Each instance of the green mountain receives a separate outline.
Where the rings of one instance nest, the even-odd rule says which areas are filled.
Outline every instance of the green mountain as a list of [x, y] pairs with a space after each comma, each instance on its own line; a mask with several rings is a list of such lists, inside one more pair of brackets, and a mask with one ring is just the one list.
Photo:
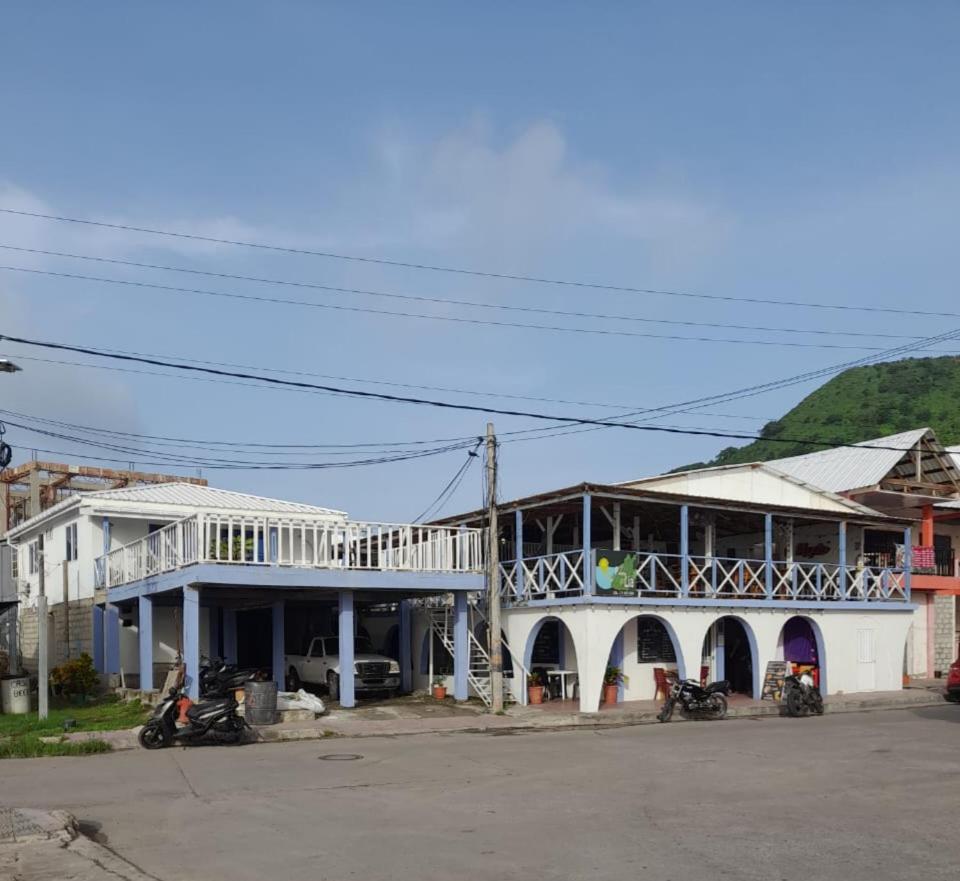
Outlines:
[[[674, 470], [768, 460], [807, 453], [839, 443], [854, 443], [925, 426], [933, 428], [941, 442], [948, 446], [960, 443], [960, 357], [946, 357], [909, 359], [850, 369], [838, 375], [808, 396], [781, 418], [765, 424], [760, 433], [761, 438], [744, 446], [724, 448], [712, 461], [684, 466]], [[822, 447], [790, 442], [794, 440], [818, 441]]]

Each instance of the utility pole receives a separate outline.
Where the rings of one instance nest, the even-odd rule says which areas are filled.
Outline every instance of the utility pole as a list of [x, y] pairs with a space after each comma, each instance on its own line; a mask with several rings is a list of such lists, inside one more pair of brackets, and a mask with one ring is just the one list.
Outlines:
[[497, 444], [493, 422], [487, 424], [486, 433], [486, 487], [488, 511], [488, 528], [487, 567], [486, 574], [489, 614], [489, 632], [490, 674], [492, 698], [492, 708], [495, 713], [503, 712], [503, 671], [501, 620], [501, 602], [499, 590], [499, 558], [498, 535], [497, 490]]
[[37, 602], [38, 644], [38, 717], [45, 720], [48, 716], [49, 667], [48, 648], [48, 629], [47, 602], [45, 592], [45, 569], [44, 536], [42, 530], [38, 537], [38, 566], [39, 586]]
[[69, 604], [69, 571], [68, 562], [65, 558], [62, 565], [62, 589], [64, 629], [65, 655], [66, 659], [70, 660], [70, 627]]

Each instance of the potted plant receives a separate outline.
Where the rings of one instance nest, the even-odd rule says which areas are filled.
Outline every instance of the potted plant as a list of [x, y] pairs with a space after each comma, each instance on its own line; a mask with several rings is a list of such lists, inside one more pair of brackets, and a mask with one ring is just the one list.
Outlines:
[[544, 695], [545, 688], [541, 681], [540, 673], [532, 673], [527, 676], [528, 692], [528, 702], [531, 704], [542, 704]]
[[435, 700], [444, 700], [446, 696], [447, 690], [445, 682], [445, 677], [439, 675], [434, 677], [432, 685], [432, 695]]
[[613, 704], [617, 703], [619, 694], [619, 687], [623, 679], [621, 668], [614, 666], [608, 666], [605, 672], [603, 682], [603, 702]]

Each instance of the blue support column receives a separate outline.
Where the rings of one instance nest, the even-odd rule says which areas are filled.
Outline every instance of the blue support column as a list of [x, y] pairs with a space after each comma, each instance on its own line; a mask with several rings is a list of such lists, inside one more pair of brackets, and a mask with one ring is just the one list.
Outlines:
[[767, 598], [772, 598], [773, 594], [773, 515], [766, 512], [764, 524], [764, 552], [765, 574], [765, 590]]
[[138, 628], [140, 682], [141, 690], [154, 690], [153, 651], [153, 605], [152, 600], [149, 596], [141, 595], [138, 599], [139, 613]]
[[401, 692], [406, 693], [412, 692], [412, 614], [409, 600], [402, 600], [399, 605], [399, 662], [401, 673]]
[[582, 501], [583, 506], [582, 517], [583, 572], [584, 580], [584, 593], [592, 595], [595, 591], [592, 554], [592, 522], [591, 518], [592, 512], [591, 498], [590, 494], [584, 494]]
[[185, 666], [185, 685], [188, 696], [196, 702], [199, 698], [200, 637], [199, 616], [199, 588], [190, 586], [184, 586], [183, 593], [182, 627], [183, 635], [183, 659]]
[[105, 674], [104, 629], [104, 624], [105, 618], [104, 607], [100, 605], [94, 605], [92, 612], [92, 627], [93, 631], [92, 636], [93, 656], [94, 666], [97, 672], [101, 674]]
[[352, 590], [340, 590], [339, 595], [339, 648], [340, 670], [340, 704], [344, 707], [351, 708], [355, 706], [354, 635], [354, 596]]
[[610, 657], [610, 665], [618, 668], [622, 672], [618, 685], [618, 702], [623, 702], [624, 698], [624, 687], [622, 674], [624, 662], [624, 632], [622, 628], [612, 645]]
[[523, 557], [523, 512], [518, 509], [515, 513], [515, 548], [516, 570], [516, 578], [515, 591], [518, 599], [522, 597], [524, 592], [524, 583], [525, 577], [522, 563]]
[[689, 593], [689, 505], [682, 505], [680, 509], [680, 542], [681, 570], [680, 574], [681, 580], [681, 595], [686, 598]]
[[285, 601], [279, 600], [273, 602], [272, 609], [272, 668], [273, 678], [279, 691], [285, 690], [285, 623], [284, 619]]
[[118, 607], [108, 602], [105, 607], [104, 618], [104, 647], [105, 655], [104, 672], [108, 675], [120, 674], [120, 641], [121, 623]]
[[841, 521], [839, 525], [838, 534], [838, 584], [841, 600], [847, 599], [847, 584], [846, 551], [847, 525], [845, 521]]
[[464, 591], [457, 591], [454, 595], [454, 699], [458, 701], [465, 701], [468, 697], [469, 637], [468, 630], [467, 595]]
[[237, 612], [233, 609], [223, 609], [222, 633], [223, 651], [223, 658], [226, 663], [237, 664]]
[[903, 562], [904, 570], [904, 585], [906, 600], [910, 600], [911, 582], [912, 554], [912, 533], [910, 527], [906, 527], [904, 531], [904, 558]]

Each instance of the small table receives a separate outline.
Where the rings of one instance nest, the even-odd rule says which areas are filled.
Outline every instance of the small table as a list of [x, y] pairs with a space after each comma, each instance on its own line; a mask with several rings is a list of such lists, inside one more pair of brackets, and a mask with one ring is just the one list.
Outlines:
[[567, 691], [566, 680], [568, 676], [577, 677], [577, 672], [572, 670], [551, 669], [547, 671], [547, 677], [558, 677], [560, 681], [561, 700], [567, 699]]

